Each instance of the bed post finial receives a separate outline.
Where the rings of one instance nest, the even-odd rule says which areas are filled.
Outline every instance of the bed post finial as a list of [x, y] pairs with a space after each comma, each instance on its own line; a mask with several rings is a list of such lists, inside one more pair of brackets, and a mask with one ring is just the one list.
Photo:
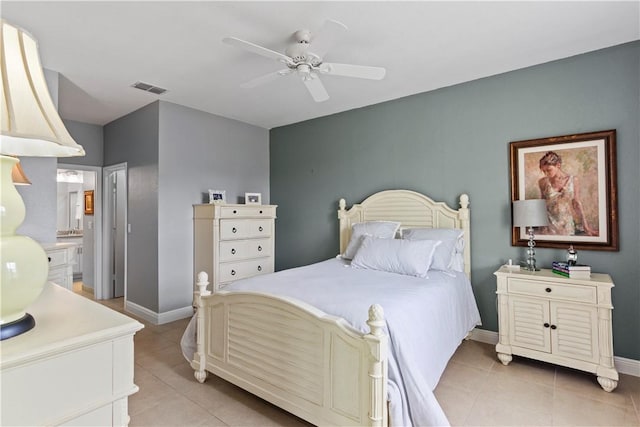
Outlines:
[[206, 272], [202, 271], [198, 273], [197, 278], [196, 286], [197, 286], [199, 291], [199, 295], [202, 296], [210, 295], [212, 293], [206, 289], [209, 283], [208, 279], [208, 275]]
[[339, 209], [341, 210], [345, 210], [346, 208], [346, 200], [343, 198], [342, 197], [339, 201]]
[[467, 194], [463, 193], [464, 194], [461, 194], [459, 199], [461, 208], [466, 209], [468, 208], [469, 202], [469, 197]]
[[369, 317], [366, 323], [369, 325], [372, 335], [379, 337], [383, 334], [383, 328], [385, 324], [384, 315], [384, 311], [382, 307], [377, 304], [373, 304], [369, 309], [368, 313]]

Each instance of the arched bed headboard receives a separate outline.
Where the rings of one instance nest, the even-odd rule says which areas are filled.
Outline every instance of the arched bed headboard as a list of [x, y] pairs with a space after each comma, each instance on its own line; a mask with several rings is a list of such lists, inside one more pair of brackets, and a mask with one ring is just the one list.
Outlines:
[[399, 221], [402, 228], [454, 228], [463, 230], [465, 244], [463, 253], [466, 276], [471, 279], [471, 252], [469, 198], [467, 194], [462, 194], [459, 198], [460, 208], [456, 210], [449, 207], [443, 202], [436, 202], [424, 195], [413, 191], [405, 190], [386, 190], [372, 195], [359, 204], [355, 204], [347, 211], [345, 199], [340, 199], [338, 212], [340, 240], [340, 254], [344, 252], [351, 236], [351, 228], [353, 224], [368, 221]]

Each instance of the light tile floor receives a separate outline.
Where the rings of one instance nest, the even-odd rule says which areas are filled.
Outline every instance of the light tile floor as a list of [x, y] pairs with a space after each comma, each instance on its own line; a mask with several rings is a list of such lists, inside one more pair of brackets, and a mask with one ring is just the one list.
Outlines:
[[[507, 366], [503, 366], [496, 357], [493, 346], [473, 341], [464, 341], [456, 352], [447, 367], [435, 391], [436, 396], [453, 426], [640, 426], [640, 378], [621, 374], [618, 388], [612, 393], [603, 392], [593, 375], [517, 357]], [[130, 426], [310, 426], [305, 422], [279, 409], [227, 382], [211, 375], [203, 385], [194, 379], [192, 370], [181, 354], [179, 342], [189, 319], [158, 326], [142, 321], [146, 326], [135, 335], [135, 382], [141, 389], [129, 399]], [[122, 298], [101, 302], [118, 311], [123, 311]]]

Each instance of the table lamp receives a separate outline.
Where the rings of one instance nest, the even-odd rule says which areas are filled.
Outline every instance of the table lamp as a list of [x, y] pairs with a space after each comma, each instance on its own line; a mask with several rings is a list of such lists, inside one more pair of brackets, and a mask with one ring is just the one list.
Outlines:
[[536, 271], [540, 270], [536, 266], [535, 254], [534, 227], [544, 226], [548, 225], [548, 218], [546, 208], [546, 203], [544, 199], [530, 199], [526, 200], [519, 200], [513, 201], [513, 227], [524, 227], [528, 228], [528, 233], [529, 237], [527, 255], [528, 256], [526, 269], [530, 271]]
[[66, 129], [50, 96], [39, 57], [36, 41], [25, 31], [1, 20], [0, 25], [0, 71], [1, 75], [0, 98], [0, 227], [1, 231], [0, 240], [0, 341], [26, 332], [35, 326], [35, 319], [25, 310], [41, 294], [48, 275], [48, 259], [42, 247], [29, 237], [16, 234], [16, 230], [24, 220], [26, 212], [24, 203], [12, 180], [12, 171], [19, 161], [17, 156], [54, 157], [81, 156], [85, 154], [83, 148], [75, 142]]

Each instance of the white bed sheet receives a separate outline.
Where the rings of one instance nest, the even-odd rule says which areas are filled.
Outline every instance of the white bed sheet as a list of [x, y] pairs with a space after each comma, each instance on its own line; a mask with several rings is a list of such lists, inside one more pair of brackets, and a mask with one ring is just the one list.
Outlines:
[[[305, 266], [237, 281], [224, 289], [230, 291], [248, 291], [291, 297], [312, 305], [329, 314], [341, 317], [363, 333], [370, 332], [366, 322], [369, 308], [373, 303], [383, 306], [390, 342], [390, 352], [388, 360], [390, 413], [392, 426], [436, 426], [449, 424], [433, 392], [450, 358], [468, 332], [481, 322], [470, 282], [463, 273], [452, 271], [429, 271], [427, 279], [378, 271], [351, 268], [348, 261], [337, 258]], [[182, 344], [185, 357], [191, 361], [195, 346], [195, 322], [193, 319], [184, 335]]]

